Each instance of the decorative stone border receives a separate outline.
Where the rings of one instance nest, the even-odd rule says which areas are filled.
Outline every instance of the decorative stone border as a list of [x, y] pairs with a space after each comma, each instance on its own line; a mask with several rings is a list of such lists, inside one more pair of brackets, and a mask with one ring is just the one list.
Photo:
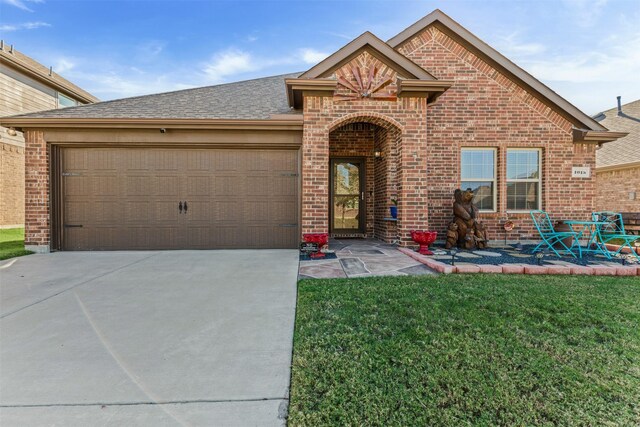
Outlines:
[[411, 249], [402, 247], [397, 247], [399, 251], [440, 273], [447, 274], [458, 273], [462, 274], [469, 273], [487, 273], [520, 274], [581, 275], [632, 276], [640, 276], [640, 266], [619, 266], [615, 267], [602, 265], [582, 266], [561, 266], [557, 265], [549, 266], [542, 266], [527, 264], [512, 264], [490, 265], [479, 264], [451, 266], [424, 255], [418, 253]]

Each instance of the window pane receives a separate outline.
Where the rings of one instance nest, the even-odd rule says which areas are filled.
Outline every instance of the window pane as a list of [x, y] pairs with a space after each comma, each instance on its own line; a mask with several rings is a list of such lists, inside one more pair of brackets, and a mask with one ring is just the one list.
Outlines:
[[539, 150], [508, 150], [507, 155], [507, 179], [535, 179], [539, 178]]
[[360, 170], [358, 165], [346, 162], [342, 163], [334, 163], [334, 193], [340, 195], [360, 195]]
[[474, 197], [473, 202], [479, 209], [484, 210], [494, 210], [494, 206], [493, 203], [494, 199], [493, 195], [494, 193], [493, 182], [489, 181], [485, 182], [479, 181], [462, 181], [461, 184], [461, 189], [465, 190], [470, 187], [474, 192]]
[[507, 184], [507, 210], [527, 210], [538, 209], [539, 203], [538, 204], [539, 194], [539, 182], [511, 182]]
[[482, 179], [493, 180], [495, 175], [494, 172], [494, 150], [473, 150], [463, 149], [461, 152], [461, 179]]
[[75, 106], [77, 105], [76, 101], [60, 93], [58, 93], [58, 106], [59, 108]]

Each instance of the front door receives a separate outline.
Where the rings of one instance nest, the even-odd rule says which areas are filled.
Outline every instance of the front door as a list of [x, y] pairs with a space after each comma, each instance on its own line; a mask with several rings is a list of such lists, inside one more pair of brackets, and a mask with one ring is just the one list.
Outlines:
[[331, 184], [330, 227], [331, 233], [341, 235], [361, 234], [365, 232], [365, 194], [364, 190], [365, 178], [365, 166], [364, 159], [331, 159]]

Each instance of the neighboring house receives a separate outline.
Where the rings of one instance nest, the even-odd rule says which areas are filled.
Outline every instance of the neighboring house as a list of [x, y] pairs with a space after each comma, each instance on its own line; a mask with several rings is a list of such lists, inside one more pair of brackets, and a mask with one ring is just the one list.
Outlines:
[[[6, 116], [80, 105], [98, 101], [99, 100], [32, 59], [0, 41], [0, 116]], [[22, 132], [0, 126], [0, 228], [20, 227], [24, 225], [25, 213], [25, 169], [24, 154], [25, 146]]]
[[[478, 189], [481, 217], [495, 238], [503, 239], [502, 226], [507, 217], [517, 225], [510, 238], [535, 236], [528, 210], [543, 208], [555, 218], [587, 219], [595, 206], [595, 176], [573, 176], [573, 167], [594, 169], [596, 146], [626, 134], [610, 132], [437, 9], [385, 43], [367, 31], [306, 72], [99, 103], [92, 105], [2, 119], [3, 124], [24, 130], [27, 143], [27, 201], [26, 244], [33, 250], [213, 248], [296, 248], [303, 233], [328, 232], [338, 236], [369, 236], [410, 245], [410, 229], [433, 229], [443, 234], [450, 219], [454, 190], [460, 186]], [[392, 197], [398, 200], [398, 221], [388, 219]]]
[[605, 111], [594, 117], [602, 125], [613, 131], [625, 132], [629, 134], [611, 143], [606, 144], [596, 151], [596, 175], [597, 191], [596, 206], [598, 210], [607, 210], [621, 212], [640, 212], [640, 99], [622, 106], [618, 96], [618, 107]]

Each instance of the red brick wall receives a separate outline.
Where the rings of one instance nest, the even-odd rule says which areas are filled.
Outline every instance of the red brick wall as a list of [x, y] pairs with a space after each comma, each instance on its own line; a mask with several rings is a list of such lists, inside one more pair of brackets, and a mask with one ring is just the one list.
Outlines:
[[382, 157], [376, 160], [375, 165], [375, 237], [386, 242], [392, 242], [398, 238], [397, 231], [397, 223], [387, 220], [391, 217], [389, 207], [392, 206], [391, 199], [398, 199], [397, 172], [397, 145], [399, 142], [400, 136], [398, 132], [388, 131], [383, 128], [378, 128], [375, 137], [374, 150], [382, 152]]
[[306, 95], [304, 101], [304, 124], [302, 154], [303, 160], [303, 172], [302, 225], [303, 233], [314, 232], [328, 232], [329, 132], [349, 123], [364, 122], [371, 123], [402, 134], [401, 142], [398, 146], [398, 158], [403, 167], [398, 167], [399, 229], [399, 234], [405, 243], [410, 241], [409, 230], [425, 228], [427, 224], [427, 213], [424, 207], [427, 199], [426, 183], [422, 178], [426, 173], [426, 123], [424, 116], [426, 109], [426, 100], [421, 98], [403, 98], [396, 101], [385, 101], [366, 99], [336, 102], [332, 97]]
[[50, 243], [49, 175], [49, 151], [42, 131], [26, 131], [25, 136], [25, 196], [25, 245], [33, 246], [48, 247]]
[[[634, 167], [625, 169], [597, 172], [596, 177], [597, 190], [596, 205], [596, 210], [601, 211], [634, 212], [640, 212], [640, 167]], [[629, 192], [635, 192], [635, 200], [629, 199]]]
[[21, 146], [0, 142], [0, 228], [6, 227], [21, 226], [24, 224], [24, 191], [25, 185], [24, 178], [25, 174], [24, 153], [25, 149]]
[[[454, 190], [460, 186], [460, 152], [462, 147], [497, 147], [497, 213], [481, 213], [481, 220], [488, 225], [491, 237], [502, 239], [504, 235], [501, 225], [506, 216], [506, 184], [504, 180], [506, 172], [506, 148], [540, 148], [542, 152], [542, 208], [548, 211], [552, 218], [587, 219], [594, 207], [595, 180], [571, 178], [571, 166], [588, 166], [595, 169], [595, 147], [591, 145], [580, 145], [572, 143], [571, 124], [555, 112], [443, 33], [432, 26], [401, 47], [400, 51], [439, 79], [454, 80], [453, 86], [428, 108], [426, 144], [427, 173], [422, 176], [428, 190], [428, 205], [431, 227], [443, 234], [450, 219]], [[516, 223], [516, 229], [509, 235], [510, 239], [536, 237], [528, 213], [512, 213], [508, 217]]]

